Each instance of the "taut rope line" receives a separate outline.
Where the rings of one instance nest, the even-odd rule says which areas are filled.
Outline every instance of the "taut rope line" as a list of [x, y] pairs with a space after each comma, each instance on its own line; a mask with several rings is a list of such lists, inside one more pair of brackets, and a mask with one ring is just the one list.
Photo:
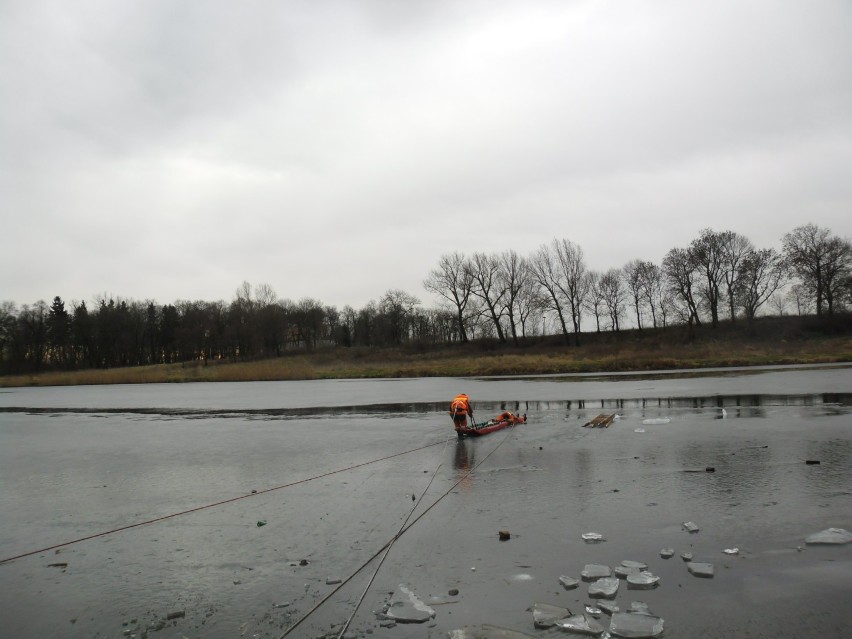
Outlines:
[[19, 559], [104, 536], [165, 520], [245, 499], [319, 479], [358, 468], [429, 448], [440, 444], [443, 442], [435, 442], [423, 446], [390, 455], [344, 468], [339, 469], [286, 484], [265, 489], [178, 512], [97, 533], [76, 539], [5, 558], [0, 560], [0, 565]]

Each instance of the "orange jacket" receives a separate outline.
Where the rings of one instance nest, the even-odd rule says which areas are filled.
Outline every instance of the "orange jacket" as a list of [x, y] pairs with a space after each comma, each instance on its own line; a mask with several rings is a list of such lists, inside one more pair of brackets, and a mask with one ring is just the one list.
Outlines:
[[450, 413], [453, 415], [472, 415], [472, 410], [470, 404], [469, 397], [465, 394], [460, 394], [452, 400], [450, 407]]

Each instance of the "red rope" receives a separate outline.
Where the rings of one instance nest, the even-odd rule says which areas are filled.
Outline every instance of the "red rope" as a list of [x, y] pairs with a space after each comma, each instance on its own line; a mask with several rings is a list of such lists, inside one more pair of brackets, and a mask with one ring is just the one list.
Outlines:
[[445, 443], [441, 441], [373, 460], [282, 485], [239, 496], [209, 504], [128, 525], [35, 550], [0, 560], [0, 565], [19, 559], [100, 537], [184, 515], [226, 504], [250, 497], [256, 496], [344, 472], [421, 450]]

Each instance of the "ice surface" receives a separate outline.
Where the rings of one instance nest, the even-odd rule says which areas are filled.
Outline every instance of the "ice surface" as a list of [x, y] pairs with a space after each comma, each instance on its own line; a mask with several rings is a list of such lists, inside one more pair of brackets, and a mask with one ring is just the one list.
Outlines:
[[613, 614], [609, 629], [611, 634], [615, 636], [635, 639], [652, 638], [658, 637], [662, 635], [664, 622], [661, 618], [647, 614], [633, 613], [626, 612]]
[[611, 568], [609, 566], [598, 564], [587, 564], [581, 573], [581, 576], [584, 581], [594, 581], [598, 579], [611, 576], [612, 572]]
[[386, 617], [400, 623], [423, 623], [431, 619], [436, 615], [435, 610], [430, 607], [418, 598], [410, 589], [403, 585], [400, 585], [393, 595], [385, 613]]
[[575, 633], [594, 635], [600, 635], [604, 630], [603, 626], [592, 618], [585, 615], [575, 615], [570, 617], [557, 621], [556, 626], [564, 630]]
[[647, 571], [643, 571], [636, 574], [628, 575], [626, 579], [629, 589], [652, 589], [658, 586], [660, 578]]
[[544, 603], [535, 603], [533, 607], [533, 620], [535, 628], [542, 629], [551, 627], [559, 620], [573, 615], [570, 610], [566, 608]]
[[838, 545], [852, 542], [852, 533], [840, 528], [830, 528], [810, 535], [805, 539], [805, 543], [813, 545], [820, 544]]
[[670, 418], [650, 418], [648, 419], [644, 419], [642, 422], [643, 425], [656, 425], [667, 424], [671, 422]]
[[605, 577], [600, 579], [589, 585], [589, 589], [588, 593], [591, 598], [600, 598], [611, 599], [615, 598], [619, 588], [620, 582], [616, 577]]
[[527, 634], [513, 630], [487, 624], [483, 624], [478, 626], [471, 626], [460, 629], [451, 630], [448, 634], [450, 639], [535, 639], [532, 635]]

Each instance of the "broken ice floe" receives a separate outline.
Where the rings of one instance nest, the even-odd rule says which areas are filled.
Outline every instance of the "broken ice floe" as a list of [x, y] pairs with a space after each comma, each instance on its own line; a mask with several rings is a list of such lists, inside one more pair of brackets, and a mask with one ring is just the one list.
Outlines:
[[644, 570], [648, 568], [647, 564], [643, 562], [631, 560], [623, 560], [621, 564], [622, 566], [630, 568], [635, 568], [640, 570]]
[[660, 551], [660, 556], [664, 559], [668, 559], [674, 556], [675, 552], [675, 550], [671, 548], [665, 548]]
[[727, 548], [723, 550], [723, 553], [729, 555], [737, 555], [739, 554], [739, 550], [738, 546], [733, 548]]
[[664, 622], [661, 618], [649, 614], [624, 612], [613, 614], [610, 625], [610, 633], [615, 636], [635, 639], [654, 638], [662, 635]]
[[391, 619], [400, 623], [423, 623], [435, 617], [435, 610], [427, 605], [416, 596], [410, 589], [403, 585], [400, 585], [393, 595], [384, 614], [386, 618]]
[[560, 576], [559, 579], [560, 584], [567, 590], [570, 590], [578, 587], [579, 583], [579, 580], [571, 577], [565, 576]]
[[590, 584], [588, 591], [589, 596], [593, 598], [602, 598], [611, 599], [615, 598], [619, 588], [620, 582], [616, 577], [603, 577]]
[[581, 535], [582, 539], [588, 543], [597, 543], [601, 542], [606, 541], [605, 537], [602, 534], [594, 532], [589, 532]]
[[611, 615], [615, 613], [620, 611], [619, 606], [613, 601], [608, 601], [602, 600], [597, 604], [600, 609], [608, 615], [612, 616]]
[[639, 569], [634, 567], [628, 567], [621, 565], [613, 568], [613, 574], [617, 577], [621, 579], [625, 579], [629, 575], [634, 574], [639, 572]]
[[635, 574], [628, 575], [626, 579], [629, 589], [652, 589], [658, 586], [660, 579], [658, 576], [646, 571], [642, 571]]
[[581, 574], [583, 581], [595, 581], [598, 579], [611, 576], [612, 572], [611, 568], [609, 566], [597, 564], [587, 564], [582, 571]]
[[688, 562], [692, 560], [694, 556], [693, 553], [689, 552], [682, 552], [680, 556], [684, 561]]
[[627, 613], [630, 613], [652, 615], [652, 614], [647, 603], [642, 602], [638, 601], [633, 601], [628, 607]]
[[688, 521], [683, 523], [682, 525], [685, 531], [692, 533], [695, 533], [699, 531], [699, 527], [695, 523], [691, 521]]
[[603, 626], [592, 618], [586, 615], [575, 615], [557, 621], [555, 625], [559, 628], [574, 633], [594, 635], [600, 635], [604, 630]]
[[571, 616], [571, 611], [566, 608], [544, 603], [535, 603], [533, 607], [533, 617], [534, 627], [540, 629], [545, 629], [554, 626], [558, 620]]
[[711, 578], [714, 576], [714, 567], [712, 563], [696, 562], [688, 562], [687, 567], [689, 572], [696, 577]]
[[597, 607], [591, 604], [586, 604], [584, 608], [587, 615], [591, 615], [594, 619], [600, 618], [602, 611], [599, 607]]
[[828, 528], [828, 529], [812, 534], [805, 538], [805, 543], [812, 545], [824, 544], [831, 545], [840, 545], [852, 542], [852, 534], [846, 530], [841, 528]]

